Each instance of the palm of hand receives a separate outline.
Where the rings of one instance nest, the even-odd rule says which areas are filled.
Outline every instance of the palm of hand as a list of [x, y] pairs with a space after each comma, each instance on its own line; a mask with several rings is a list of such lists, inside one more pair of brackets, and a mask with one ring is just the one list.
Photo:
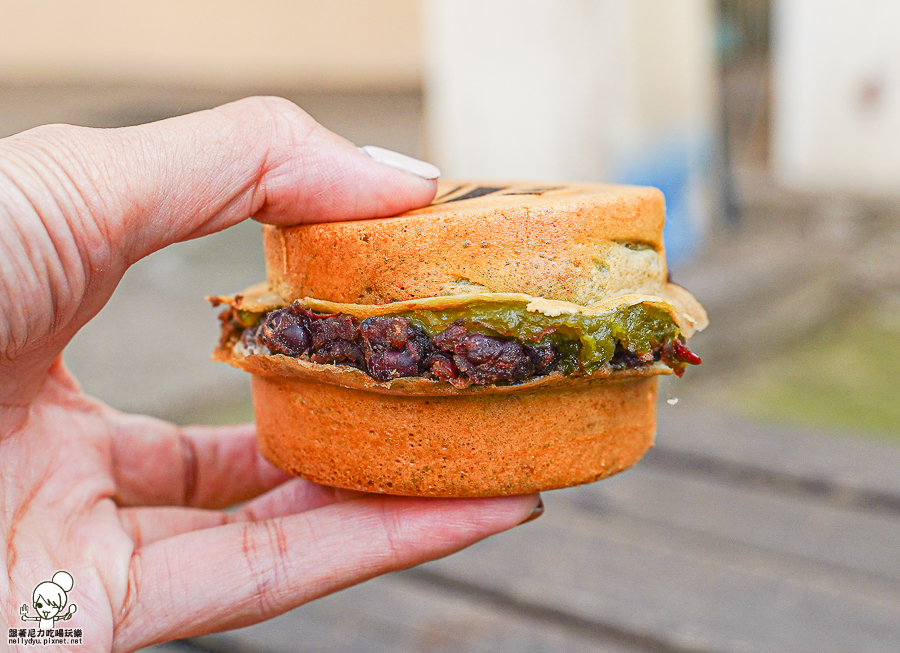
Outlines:
[[[296, 480], [286, 482], [278, 492], [262, 498], [233, 513], [183, 506], [219, 507], [243, 500], [285, 481], [283, 475], [262, 462], [254, 452], [252, 428], [180, 429], [158, 420], [121, 414], [84, 395], [59, 361], [52, 367], [21, 428], [0, 442], [0, 460], [5, 461], [0, 487], [5, 509], [0, 516], [0, 532], [7, 533], [5, 556], [9, 581], [7, 596], [31, 602], [32, 589], [60, 567], [74, 575], [76, 588], [69, 596], [78, 598], [79, 627], [94, 647], [129, 649], [172, 636], [204, 632], [223, 618], [221, 614], [209, 621], [186, 605], [173, 616], [165, 603], [168, 596], [176, 606], [180, 593], [196, 605], [203, 605], [204, 577], [185, 575], [179, 564], [200, 571], [216, 551], [198, 547], [199, 542], [177, 536], [218, 525], [242, 523], [244, 541], [253, 541], [252, 522], [322, 505], [343, 495]], [[242, 548], [243, 560], [230, 560], [231, 565], [253, 565], [254, 546]], [[206, 583], [213, 591], [228, 572], [222, 569]], [[201, 479], [198, 473], [212, 464], [222, 465], [215, 473]], [[148, 584], [160, 600], [147, 595]], [[270, 601], [263, 590], [258, 600]], [[179, 581], [188, 581], [189, 587], [178, 587]], [[10, 613], [7, 622], [16, 623]]]
[[[250, 624], [359, 581], [452, 552], [498, 529], [521, 522], [522, 510], [511, 513], [504, 500], [430, 500], [366, 495], [323, 487], [298, 479], [288, 479], [257, 456], [252, 426], [180, 429], [155, 419], [122, 414], [84, 395], [59, 361], [52, 368], [21, 429], [0, 442], [0, 457], [5, 467], [0, 486], [5, 508], [0, 518], [9, 581], [7, 623], [18, 622], [15, 606], [30, 598], [34, 585], [65, 568], [76, 580], [70, 599], [78, 604], [77, 617], [65, 626], [83, 629], [86, 644], [113, 650], [132, 650], [155, 642]], [[235, 512], [217, 509], [262, 493]], [[520, 498], [526, 513], [534, 499]]]

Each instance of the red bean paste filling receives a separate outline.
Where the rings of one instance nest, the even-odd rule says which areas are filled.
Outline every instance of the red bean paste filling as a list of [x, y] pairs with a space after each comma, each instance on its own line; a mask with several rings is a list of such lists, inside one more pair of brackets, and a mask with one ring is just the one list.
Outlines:
[[[458, 387], [489, 384], [506, 385], [521, 383], [559, 371], [564, 374], [587, 373], [572, 363], [571, 344], [545, 338], [539, 343], [523, 342], [514, 338], [488, 335], [470, 330], [467, 320], [461, 318], [433, 337], [403, 316], [379, 316], [359, 320], [349, 315], [317, 313], [295, 304], [270, 311], [252, 327], [245, 327], [232, 307], [219, 314], [223, 325], [221, 346], [233, 346], [239, 339], [250, 351], [265, 346], [270, 352], [322, 364], [346, 365], [363, 371], [373, 378], [381, 382], [403, 377], [418, 377], [449, 382]], [[653, 346], [650, 352], [631, 352], [618, 342], [614, 354], [605, 365], [613, 371], [641, 368], [662, 360], [680, 377], [687, 364], [700, 364], [700, 359], [690, 351], [680, 338]]]

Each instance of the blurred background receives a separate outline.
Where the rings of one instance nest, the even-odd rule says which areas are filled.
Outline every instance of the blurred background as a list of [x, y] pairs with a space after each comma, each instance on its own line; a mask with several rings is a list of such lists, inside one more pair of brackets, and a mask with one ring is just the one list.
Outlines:
[[[111, 128], [157, 120], [258, 93], [289, 97], [329, 128], [359, 144], [376, 144], [435, 162], [448, 177], [613, 181], [659, 186], [667, 196], [666, 239], [674, 280], [688, 287], [710, 311], [711, 327], [691, 344], [705, 362], [678, 381], [663, 380], [663, 399], [680, 399], [677, 405], [661, 404], [664, 422], [689, 424], [704, 410], [734, 416], [710, 441], [738, 438], [742, 424], [765, 424], [783, 442], [826, 434], [836, 457], [857, 446], [888, 460], [900, 435], [900, 173], [900, 5], [892, 0], [594, 0], [255, 0], [146, 0], [137, 4], [107, 0], [0, 0], [0, 137], [52, 121]], [[257, 224], [247, 223], [223, 233], [155, 253], [131, 269], [107, 308], [72, 341], [65, 358], [86, 389], [116, 407], [183, 422], [230, 422], [252, 418], [245, 376], [208, 360], [219, 326], [203, 295], [237, 291], [264, 278]], [[640, 650], [642, 640], [611, 639]]]

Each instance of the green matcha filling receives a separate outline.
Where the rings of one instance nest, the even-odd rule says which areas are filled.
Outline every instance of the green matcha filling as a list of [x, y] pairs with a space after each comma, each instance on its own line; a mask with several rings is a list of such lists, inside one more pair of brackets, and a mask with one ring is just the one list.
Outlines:
[[561, 368], [566, 374], [582, 369], [591, 373], [610, 360], [615, 352], [617, 342], [630, 351], [637, 353], [649, 353], [656, 347], [678, 337], [679, 330], [670, 314], [662, 309], [643, 304], [624, 306], [600, 315], [565, 314], [553, 317], [525, 310], [524, 306], [489, 303], [474, 303], [464, 307], [437, 311], [423, 310], [401, 314], [433, 337], [461, 318], [466, 320], [468, 330], [489, 335], [498, 335], [536, 343], [549, 342], [555, 345], [562, 354]]

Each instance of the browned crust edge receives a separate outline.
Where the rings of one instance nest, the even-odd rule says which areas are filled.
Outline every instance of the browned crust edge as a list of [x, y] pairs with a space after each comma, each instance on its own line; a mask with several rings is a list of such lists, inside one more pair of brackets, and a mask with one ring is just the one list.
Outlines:
[[528, 391], [540, 388], [546, 389], [575, 387], [597, 381], [653, 376], [673, 373], [669, 367], [659, 362], [641, 368], [613, 371], [602, 369], [589, 376], [566, 376], [556, 373], [515, 385], [473, 385], [466, 388], [459, 388], [447, 382], [420, 377], [403, 377], [384, 382], [376, 380], [363, 371], [349, 366], [316, 363], [279, 354], [241, 356], [228, 349], [218, 348], [213, 353], [213, 360], [226, 363], [260, 377], [322, 383], [352, 389], [364, 390], [374, 393], [398, 395], [415, 395], [439, 397], [462, 395], [496, 395]]
[[298, 379], [253, 376], [253, 392], [260, 450], [267, 459], [282, 469], [315, 482], [331, 486], [376, 493], [441, 497], [477, 497], [526, 494], [597, 481], [632, 466], [652, 444], [655, 431], [656, 378], [635, 378], [582, 384], [578, 387], [535, 388], [510, 394], [466, 394], [437, 398], [425, 396], [385, 394]]

